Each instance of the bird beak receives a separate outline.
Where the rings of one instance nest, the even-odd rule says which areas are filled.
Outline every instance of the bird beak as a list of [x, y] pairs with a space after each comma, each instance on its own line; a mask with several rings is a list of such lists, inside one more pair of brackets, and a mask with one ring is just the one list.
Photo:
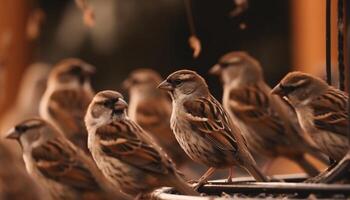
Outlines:
[[17, 131], [16, 132], [15, 128], [12, 128], [12, 130], [11, 128], [5, 136], [6, 139], [11, 139], [18, 140], [21, 134]]
[[218, 64], [214, 65], [209, 71], [209, 74], [216, 75], [220, 75], [222, 70], [220, 65]]
[[281, 89], [283, 88], [280, 87], [280, 84], [276, 85], [271, 91], [271, 94], [273, 94], [283, 97], [287, 95], [285, 91]]
[[121, 98], [119, 98], [117, 102], [115, 104], [113, 110], [118, 113], [119, 112], [123, 112], [128, 106], [127, 102], [123, 99]]
[[165, 80], [157, 86], [157, 88], [162, 90], [171, 91], [174, 89], [172, 85], [166, 80]]

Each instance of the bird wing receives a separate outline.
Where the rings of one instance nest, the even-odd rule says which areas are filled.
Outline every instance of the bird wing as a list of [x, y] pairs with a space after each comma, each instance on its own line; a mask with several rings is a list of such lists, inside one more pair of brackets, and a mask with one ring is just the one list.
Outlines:
[[118, 159], [123, 162], [140, 169], [149, 171], [155, 173], [168, 174], [168, 166], [171, 161], [166, 159], [162, 154], [159, 149], [152, 145], [153, 141], [147, 134], [144, 130], [135, 123], [127, 119], [125, 120], [111, 123], [111, 124], [101, 127], [97, 130], [96, 134], [100, 136], [100, 143], [103, 152], [107, 155]]
[[347, 136], [347, 129], [349, 125], [347, 108], [348, 96], [343, 92], [336, 90], [332, 88], [322, 95], [315, 100], [310, 102], [311, 107], [314, 112], [314, 119], [313, 119], [315, 127], [319, 129], [332, 132], [340, 135]]
[[253, 86], [250, 86], [237, 89], [231, 89], [229, 96], [230, 97], [228, 105], [230, 110], [241, 120], [245, 123], [250, 126], [259, 125], [259, 128], [264, 128], [265, 130], [264, 134], [269, 134], [265, 131], [270, 130], [279, 135], [284, 135], [284, 127], [280, 118], [276, 112], [272, 108], [269, 96], [257, 87]]
[[58, 182], [76, 189], [83, 190], [97, 190], [99, 186], [88, 167], [84, 162], [77, 158], [78, 152], [68, 145], [60, 138], [56, 138], [51, 140], [50, 140], [40, 146], [36, 147], [32, 150], [32, 156], [38, 169], [46, 178], [54, 180]]
[[223, 150], [231, 151], [235, 152], [238, 150], [237, 145], [237, 141], [235, 137], [232, 133], [231, 126], [227, 114], [223, 109], [218, 101], [214, 98], [211, 95], [209, 99], [205, 98], [192, 99], [184, 102], [183, 106], [184, 106], [186, 112], [185, 115], [186, 118], [191, 125], [191, 127], [194, 131], [212, 142], [219, 148]]

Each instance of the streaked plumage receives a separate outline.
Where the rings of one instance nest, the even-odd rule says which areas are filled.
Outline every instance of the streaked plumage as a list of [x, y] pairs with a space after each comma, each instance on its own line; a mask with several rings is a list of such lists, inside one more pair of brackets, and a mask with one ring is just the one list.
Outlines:
[[86, 156], [83, 151], [74, 146], [70, 141], [66, 139], [62, 133], [43, 120], [39, 119], [29, 119], [17, 125], [8, 133], [7, 138], [12, 139], [16, 139], [22, 147], [23, 153], [23, 157], [28, 173], [36, 180], [40, 183], [42, 187], [46, 188], [54, 199], [84, 199], [88, 200], [99, 199], [129, 199], [118, 191], [113, 191], [107, 184], [108, 182], [98, 170], [90, 157]]
[[92, 155], [97, 165], [104, 174], [115, 187], [120, 187], [125, 192], [134, 195], [138, 195], [150, 192], [154, 189], [163, 186], [171, 186], [186, 194], [192, 195], [196, 194], [180, 177], [177, 173], [174, 165], [164, 152], [160, 149], [148, 133], [143, 130], [140, 126], [128, 118], [126, 114], [127, 105], [121, 94], [113, 91], [102, 91], [97, 94], [90, 105], [85, 120], [89, 134], [88, 145]]
[[297, 117], [293, 109], [280, 98], [270, 94], [271, 88], [265, 83], [262, 68], [258, 61], [245, 52], [238, 51], [225, 54], [211, 70], [211, 73], [218, 75], [222, 79], [224, 89], [223, 102], [224, 107], [230, 114], [234, 120], [240, 127], [245, 138], [247, 140], [249, 149], [259, 155], [266, 156], [271, 158], [283, 156], [297, 163], [307, 173], [313, 176], [318, 174], [318, 170], [305, 158], [306, 153], [310, 153], [318, 158], [322, 158], [319, 151], [310, 145], [303, 137], [304, 134], [298, 122]]
[[90, 77], [95, 70], [94, 67], [78, 59], [71, 58], [63, 60], [56, 65], [49, 75], [48, 85], [40, 104], [40, 114], [43, 118], [59, 128], [69, 140], [79, 147], [88, 152], [87, 145], [87, 132], [84, 123], [84, 118], [86, 110], [93, 97], [94, 93], [91, 87], [90, 81]]
[[257, 181], [267, 181], [267, 179], [258, 169], [254, 160], [248, 150], [245, 141], [238, 128], [231, 123], [231, 120], [220, 104], [210, 93], [207, 85], [204, 79], [194, 71], [186, 70], [181, 70], [173, 73], [157, 87], [168, 91], [172, 98], [173, 104], [173, 109], [171, 117], [171, 126], [176, 138], [189, 157], [198, 162], [206, 165], [210, 168], [206, 174], [199, 180], [199, 186], [204, 183], [209, 176], [213, 173], [216, 168], [228, 168], [233, 165], [237, 165], [247, 170]]
[[348, 131], [348, 112], [347, 110], [348, 94], [329, 85], [321, 79], [305, 73], [299, 72], [291, 72], [284, 77], [277, 86], [273, 89], [273, 93], [286, 97], [296, 110], [298, 118], [303, 129], [307, 132], [322, 151], [336, 161], [340, 161], [344, 156], [348, 150], [347, 129]]
[[171, 105], [171, 101], [165, 92], [157, 89], [158, 84], [163, 80], [158, 73], [150, 69], [139, 69], [132, 72], [122, 85], [129, 91], [129, 99], [128, 116], [149, 133], [150, 133], [157, 142], [168, 154], [175, 162], [179, 166], [188, 163], [189, 159], [179, 145], [174, 136], [170, 127]]
[[0, 200], [24, 200], [22, 199], [30, 200], [49, 200], [50, 196], [32, 180], [28, 175], [23, 167], [18, 165], [17, 160], [12, 156], [14, 156], [6, 145], [0, 142], [0, 164], [1, 162], [0, 169]]

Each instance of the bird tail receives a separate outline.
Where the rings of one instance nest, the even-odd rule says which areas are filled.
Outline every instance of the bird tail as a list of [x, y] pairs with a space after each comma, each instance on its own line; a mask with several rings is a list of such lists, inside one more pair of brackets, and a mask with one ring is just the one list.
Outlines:
[[184, 195], [193, 196], [197, 196], [201, 195], [197, 192], [185, 182], [182, 178], [177, 175], [174, 175], [174, 176], [170, 178], [170, 182], [171, 186], [173, 186], [179, 192]]
[[292, 158], [308, 175], [313, 177], [314, 176], [318, 175], [320, 173], [316, 167], [310, 163], [311, 162], [307, 160], [304, 155], [300, 156], [297, 157], [293, 158]]
[[261, 182], [267, 182], [270, 180], [260, 171], [255, 163], [250, 163], [252, 164], [249, 164], [243, 167], [248, 171], [248, 173], [256, 179], [256, 181]]

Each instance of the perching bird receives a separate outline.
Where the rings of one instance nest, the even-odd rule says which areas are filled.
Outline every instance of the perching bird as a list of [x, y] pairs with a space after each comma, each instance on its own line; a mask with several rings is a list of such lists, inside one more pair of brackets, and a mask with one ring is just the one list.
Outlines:
[[319, 78], [302, 72], [291, 72], [284, 77], [280, 82], [272, 91], [272, 93], [277, 94], [288, 99], [295, 109], [302, 128], [308, 133], [317, 145], [324, 153], [336, 161], [340, 161], [347, 152], [349, 148], [348, 145], [347, 132], [349, 124], [347, 107], [348, 97], [346, 93], [328, 85], [326, 82]]
[[120, 93], [112, 91], [102, 91], [97, 94], [89, 106], [85, 119], [86, 125], [89, 133], [88, 142], [88, 146], [97, 165], [114, 187], [120, 187], [125, 192], [140, 197], [142, 194], [150, 192], [154, 189], [163, 186], [171, 186], [176, 188], [179, 192], [189, 195], [197, 195], [177, 173], [174, 165], [164, 152], [159, 148], [149, 134], [127, 116], [126, 111], [128, 106]]
[[[30, 117], [39, 115], [39, 103], [41, 98], [45, 91], [46, 87], [47, 78], [50, 70], [50, 66], [45, 63], [38, 62], [30, 65], [24, 73], [23, 77], [21, 81], [17, 96], [13, 104], [8, 111], [4, 114], [0, 123], [0, 133], [3, 134], [12, 127], [16, 124]], [[9, 145], [10, 150], [14, 152], [16, 157], [20, 160], [22, 160], [21, 153], [19, 148], [12, 148], [13, 145]], [[6, 143], [13, 143], [13, 141], [3, 141]]]
[[238, 165], [246, 170], [258, 181], [266, 181], [268, 180], [260, 171], [257, 167], [255, 161], [248, 150], [246, 143], [239, 130], [231, 121], [229, 116], [216, 99], [212, 96], [204, 79], [194, 71], [186, 70], [179, 70], [168, 76], [166, 80], [161, 83], [158, 87], [169, 92], [173, 101], [173, 105], [171, 119], [171, 127], [180, 145], [191, 159], [197, 162], [204, 164], [211, 168], [199, 179], [197, 188], [206, 182], [210, 175], [218, 168], [230, 168], [230, 175], [227, 181], [231, 182], [232, 168], [233, 165]]
[[79, 59], [72, 58], [68, 59], [65, 59], [60, 62], [54, 67], [49, 76], [46, 90], [40, 103], [40, 116], [60, 129], [70, 141], [88, 153], [87, 144], [87, 131], [84, 122], [84, 118], [87, 108], [93, 97], [94, 93], [91, 87], [90, 81], [90, 77], [96, 69], [92, 66]]
[[175, 162], [179, 166], [188, 163], [189, 160], [177, 142], [170, 128], [171, 104], [170, 100], [166, 93], [157, 89], [158, 84], [163, 80], [158, 73], [150, 69], [139, 69], [132, 72], [127, 79], [123, 82], [123, 86], [129, 91], [129, 97], [128, 116], [150, 134], [154, 134], [153, 137], [163, 149]]
[[271, 158], [282, 156], [287, 158], [295, 162], [307, 173], [311, 176], [316, 176], [319, 172], [305, 157], [306, 153], [310, 153], [318, 158], [322, 156], [320, 152], [309, 144], [303, 137], [304, 134], [298, 122], [297, 117], [293, 109], [283, 101], [280, 97], [270, 94], [271, 88], [265, 83], [262, 68], [258, 61], [245, 52], [239, 51], [228, 53], [221, 57], [219, 61], [209, 72], [219, 76], [223, 84], [223, 105], [240, 128], [248, 144], [249, 150], [259, 155]]
[[36, 118], [23, 121], [8, 132], [7, 138], [17, 140], [20, 144], [22, 148], [24, 161], [28, 172], [42, 187], [46, 188], [54, 199], [72, 199], [70, 200], [83, 199], [89, 200], [96, 199], [129, 199], [119, 191], [112, 190], [107, 181], [102, 174], [97, 168], [95, 164], [90, 157], [86, 156], [84, 152], [75, 146], [57, 129], [42, 119]]
[[42, 188], [38, 187], [40, 186], [29, 177], [27, 173], [23, 167], [19, 166], [17, 160], [12, 156], [14, 156], [6, 145], [0, 142], [0, 164], [1, 162], [0, 169], [0, 200], [24, 200], [22, 199], [30, 200], [46, 200], [51, 198]]

